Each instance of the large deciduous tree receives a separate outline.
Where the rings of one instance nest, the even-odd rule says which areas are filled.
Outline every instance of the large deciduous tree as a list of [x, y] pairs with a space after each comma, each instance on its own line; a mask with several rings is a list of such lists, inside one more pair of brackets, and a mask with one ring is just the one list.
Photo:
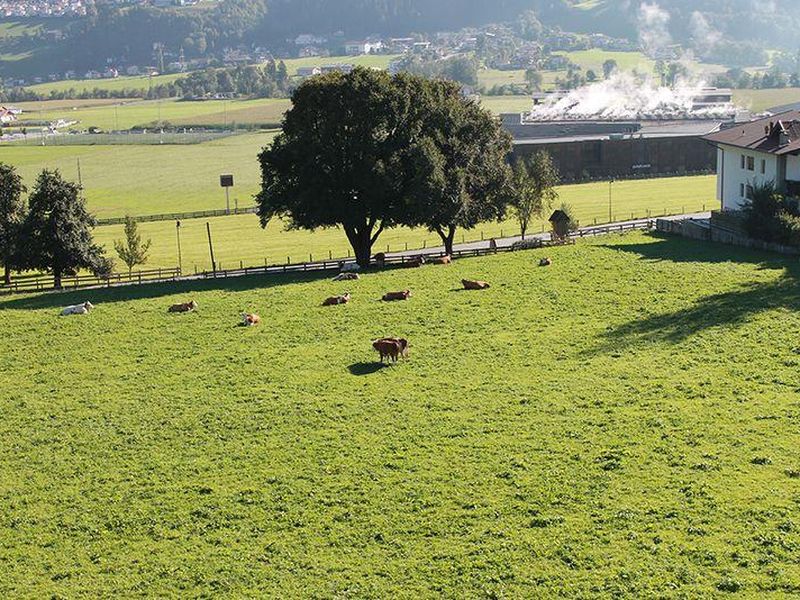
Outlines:
[[517, 219], [521, 229], [521, 237], [524, 239], [531, 221], [535, 218], [543, 216], [543, 211], [551, 207], [558, 197], [555, 187], [559, 182], [559, 173], [551, 158], [550, 154], [545, 151], [538, 151], [530, 160], [518, 159], [514, 165], [514, 191], [511, 203], [512, 210]]
[[11, 281], [11, 269], [13, 260], [17, 250], [20, 230], [25, 217], [26, 205], [23, 194], [27, 191], [20, 176], [13, 166], [0, 163], [0, 258], [4, 271], [4, 282], [7, 286]]
[[402, 222], [407, 211], [407, 198], [413, 174], [414, 153], [419, 151], [415, 141], [421, 127], [412, 108], [413, 98], [386, 73], [357, 67], [349, 74], [333, 73], [312, 78], [300, 86], [293, 95], [293, 106], [285, 116], [282, 133], [259, 156], [262, 174], [262, 190], [257, 196], [258, 212], [263, 228], [275, 216], [288, 218], [290, 227], [307, 229], [342, 226], [361, 266], [369, 266], [372, 247], [383, 230]]
[[502, 218], [511, 195], [511, 171], [507, 161], [512, 149], [510, 136], [502, 129], [498, 120], [473, 101], [462, 96], [459, 86], [448, 82], [415, 80], [414, 84], [418, 87], [416, 106], [423, 124], [422, 137], [418, 146], [420, 151], [415, 153], [417, 186], [409, 197], [411, 208], [404, 224], [425, 226], [440, 236], [447, 254], [452, 254], [456, 228], [473, 228], [482, 222]]
[[63, 276], [84, 268], [95, 270], [107, 268], [107, 263], [102, 248], [94, 244], [91, 231], [97, 221], [88, 213], [79, 185], [64, 180], [58, 171], [43, 170], [39, 176], [29, 199], [29, 212], [23, 225], [21, 234], [24, 241], [24, 252], [18, 252], [20, 266], [26, 269], [49, 271], [53, 274], [55, 289], [61, 289]]

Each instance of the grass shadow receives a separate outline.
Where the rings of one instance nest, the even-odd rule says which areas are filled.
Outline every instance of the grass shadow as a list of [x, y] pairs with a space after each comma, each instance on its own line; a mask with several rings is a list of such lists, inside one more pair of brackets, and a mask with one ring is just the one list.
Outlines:
[[780, 270], [784, 273], [779, 279], [766, 283], [747, 283], [736, 289], [700, 298], [692, 306], [671, 312], [634, 320], [610, 330], [602, 335], [601, 351], [612, 351], [638, 342], [663, 341], [677, 343], [705, 330], [713, 328], [739, 326], [758, 313], [781, 308], [796, 310], [800, 305], [800, 265], [795, 257], [784, 257], [769, 253], [708, 242], [701, 242], [657, 234], [651, 234], [663, 242], [647, 244], [607, 245], [606, 248], [638, 254], [643, 259], [657, 261], [708, 263], [740, 263], [756, 265], [759, 270]]
[[348, 367], [348, 371], [355, 376], [367, 376], [378, 372], [390, 366], [388, 364], [377, 362], [360, 362], [352, 364]]
[[145, 299], [151, 299], [181, 294], [188, 297], [195, 293], [221, 290], [236, 292], [263, 289], [292, 284], [314, 282], [332, 278], [330, 272], [312, 272], [308, 273], [251, 275], [239, 277], [196, 280], [89, 289], [68, 290], [35, 294], [0, 296], [0, 309], [19, 310], [30, 310], [60, 307], [80, 303], [88, 300], [95, 304], [122, 302]]

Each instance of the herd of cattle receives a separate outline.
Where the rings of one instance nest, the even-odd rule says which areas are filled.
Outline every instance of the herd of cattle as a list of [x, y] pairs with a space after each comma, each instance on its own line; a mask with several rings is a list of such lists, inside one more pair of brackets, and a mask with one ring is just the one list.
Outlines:
[[[374, 340], [372, 346], [379, 353], [381, 362], [391, 360], [396, 363], [399, 357], [408, 357], [409, 342], [403, 338], [388, 337]], [[61, 316], [80, 315], [85, 315], [95, 308], [89, 301], [80, 304], [66, 307], [61, 310]], [[350, 281], [359, 280], [358, 266], [342, 265], [341, 272], [332, 280], [337, 281]], [[197, 301], [191, 301], [172, 305], [168, 309], [168, 313], [187, 313], [195, 311], [198, 307]], [[388, 292], [380, 299], [385, 302], [404, 301], [411, 297], [411, 290], [403, 290], [394, 292]], [[352, 295], [348, 292], [342, 295], [328, 297], [321, 303], [324, 307], [341, 305], [349, 303]], [[483, 281], [462, 279], [461, 283], [465, 290], [484, 290], [490, 287], [489, 283]], [[256, 314], [242, 312], [240, 326], [249, 327], [259, 325], [262, 319]], [[420, 266], [426, 263], [426, 259], [420, 255], [405, 265]], [[450, 264], [451, 259], [448, 255], [431, 261], [435, 264]], [[541, 258], [539, 266], [550, 266], [553, 262], [548, 258]], [[379, 254], [374, 257], [379, 265], [385, 261], [385, 255]]]

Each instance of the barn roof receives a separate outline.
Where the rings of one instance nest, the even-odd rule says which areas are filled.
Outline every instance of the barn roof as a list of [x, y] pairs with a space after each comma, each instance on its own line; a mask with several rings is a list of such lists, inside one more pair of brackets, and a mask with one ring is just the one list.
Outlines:
[[564, 211], [560, 210], [555, 210], [549, 219], [550, 223], [561, 222], [567, 222], [571, 220], [569, 216]]

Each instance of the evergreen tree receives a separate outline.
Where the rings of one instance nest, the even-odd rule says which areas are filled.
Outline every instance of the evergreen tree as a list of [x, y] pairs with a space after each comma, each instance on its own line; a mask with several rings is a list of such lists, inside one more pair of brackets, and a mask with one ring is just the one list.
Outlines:
[[43, 170], [37, 180], [29, 200], [29, 212], [22, 227], [22, 237], [25, 241], [24, 253], [19, 253], [18, 260], [20, 267], [29, 270], [50, 271], [53, 276], [55, 289], [61, 289], [63, 276], [75, 273], [80, 269], [104, 270], [108, 268], [108, 262], [104, 257], [102, 248], [94, 244], [91, 231], [97, 222], [88, 212], [79, 185], [64, 180], [58, 171]]
[[13, 166], [0, 163], [0, 260], [4, 269], [4, 283], [7, 285], [11, 283], [11, 270], [13, 259], [17, 250], [20, 231], [25, 216], [26, 206], [23, 194], [27, 191], [21, 178]]

